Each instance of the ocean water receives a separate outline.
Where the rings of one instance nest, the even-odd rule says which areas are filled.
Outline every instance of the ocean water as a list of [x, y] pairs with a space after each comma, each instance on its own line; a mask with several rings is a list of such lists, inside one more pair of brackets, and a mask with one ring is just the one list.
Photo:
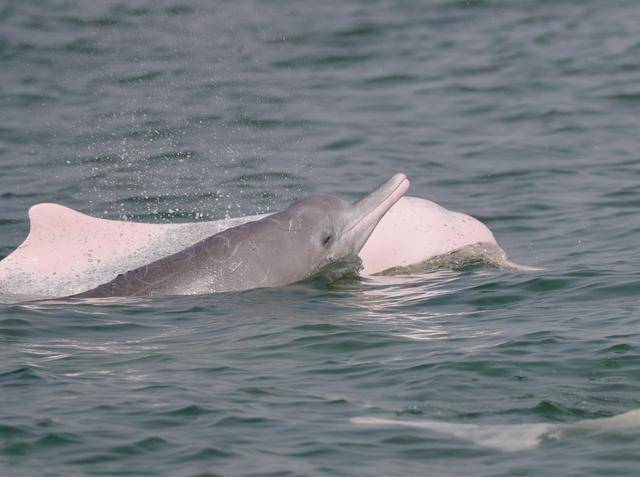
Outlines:
[[544, 270], [525, 272], [478, 267], [412, 275], [308, 282], [284, 288], [205, 296], [120, 301], [97, 305], [76, 303], [0, 305], [0, 475], [361, 476], [571, 476], [638, 475], [640, 430], [630, 417], [623, 426], [583, 425], [640, 408], [640, 250], [640, 203], [640, 5], [635, 0], [574, 0], [218, 1], [7, 1], [0, 8], [0, 259], [10, 253], [28, 233], [27, 209], [37, 202], [57, 202], [100, 217], [158, 222], [196, 221], [279, 210], [298, 197], [326, 192], [353, 199], [396, 172], [406, 172], [413, 184], [409, 193], [473, 215], [487, 223], [512, 259]]

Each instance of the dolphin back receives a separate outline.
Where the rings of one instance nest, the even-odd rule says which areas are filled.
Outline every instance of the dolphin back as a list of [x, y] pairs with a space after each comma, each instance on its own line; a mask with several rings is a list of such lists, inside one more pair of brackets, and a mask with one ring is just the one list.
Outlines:
[[263, 219], [231, 228], [202, 240], [183, 250], [117, 276], [112, 280], [91, 290], [72, 296], [72, 298], [94, 298], [124, 296], [142, 296], [177, 295], [209, 293], [239, 290], [255, 286], [256, 278], [261, 262], [253, 257], [259, 252], [257, 244], [264, 242], [255, 236], [262, 234], [264, 226]]

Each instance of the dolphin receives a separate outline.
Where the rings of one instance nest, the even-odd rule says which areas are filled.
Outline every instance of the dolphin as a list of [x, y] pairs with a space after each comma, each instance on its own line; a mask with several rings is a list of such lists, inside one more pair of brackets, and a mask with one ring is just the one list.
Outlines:
[[[111, 280], [119, 274], [135, 269], [178, 252], [208, 237], [244, 223], [260, 220], [268, 215], [257, 215], [210, 221], [166, 224], [111, 220], [92, 217], [58, 204], [39, 203], [29, 209], [30, 231], [24, 242], [0, 263], [0, 298], [13, 301], [68, 296], [92, 289]], [[509, 260], [489, 228], [482, 222], [467, 214], [451, 211], [432, 201], [423, 198], [402, 196], [389, 210], [380, 221], [358, 255], [362, 262], [361, 275], [421, 273], [436, 268], [448, 268], [478, 261], [498, 267], [525, 270], [535, 270]]]
[[112, 280], [91, 290], [72, 296], [78, 298], [203, 294], [244, 290], [253, 288], [285, 286], [308, 278], [333, 261], [356, 256], [380, 220], [410, 187], [406, 175], [397, 174], [353, 204], [333, 196], [312, 196], [297, 201], [281, 212], [231, 228], [206, 238], [178, 252], [117, 276]]
[[483, 424], [459, 423], [429, 420], [410, 420], [369, 417], [356, 417], [349, 419], [353, 424], [362, 426], [385, 427], [405, 427], [430, 430], [439, 433], [451, 435], [458, 438], [470, 441], [479, 446], [493, 448], [506, 452], [512, 452], [529, 450], [536, 447], [545, 440], [560, 440], [576, 432], [585, 431], [615, 431], [640, 428], [640, 409], [634, 409], [627, 412], [609, 417], [580, 420], [572, 423], [529, 423], [507, 424]]
[[479, 220], [467, 214], [449, 210], [432, 201], [415, 197], [403, 197], [389, 211], [380, 222], [359, 254], [363, 264], [362, 275], [391, 274], [409, 274], [437, 268], [449, 268], [479, 262], [501, 268], [530, 271], [539, 269], [519, 264], [508, 259], [506, 253], [498, 244], [495, 237], [489, 228]]

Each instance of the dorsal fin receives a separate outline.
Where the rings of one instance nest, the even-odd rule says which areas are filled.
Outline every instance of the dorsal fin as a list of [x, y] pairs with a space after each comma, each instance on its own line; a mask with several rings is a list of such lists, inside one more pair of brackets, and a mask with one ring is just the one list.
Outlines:
[[62, 205], [51, 203], [39, 203], [29, 209], [30, 229], [28, 236], [17, 249], [0, 262], [0, 294], [31, 295], [42, 297], [56, 297], [72, 295], [95, 287], [112, 279], [117, 275], [183, 249], [208, 236], [259, 217], [245, 217], [205, 222], [177, 224], [155, 224], [119, 221], [92, 217]]
[[29, 209], [30, 231], [23, 244], [6, 259], [16, 260], [25, 255], [25, 262], [33, 270], [45, 271], [55, 268], [74, 266], [78, 261], [84, 263], [101, 260], [124, 253], [128, 253], [131, 248], [144, 245], [154, 234], [161, 233], [160, 225], [116, 221], [92, 217], [62, 205], [50, 203], [40, 203]]
[[50, 226], [63, 224], [65, 222], [88, 220], [92, 219], [92, 217], [65, 206], [53, 203], [40, 203], [31, 207], [28, 212], [30, 223], [30, 236], [35, 231], [41, 229], [45, 229]]
[[115, 263], [143, 248], [171, 228], [169, 225], [147, 224], [109, 220], [92, 217], [62, 205], [50, 203], [42, 203], [32, 206], [29, 211], [30, 229], [28, 236], [20, 246], [0, 263], [0, 290], [5, 293], [61, 296], [69, 291], [75, 291], [75, 287], [69, 288], [69, 283], [78, 283], [77, 288], [84, 288], [82, 280], [96, 275], [96, 270], [102, 270], [107, 263]]

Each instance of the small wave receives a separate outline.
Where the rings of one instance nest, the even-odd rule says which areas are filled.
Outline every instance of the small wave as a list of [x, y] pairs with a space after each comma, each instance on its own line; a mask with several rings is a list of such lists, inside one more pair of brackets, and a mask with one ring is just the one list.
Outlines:
[[423, 273], [442, 269], [459, 270], [464, 270], [475, 267], [488, 266], [498, 268], [507, 268], [533, 271], [539, 269], [518, 264], [509, 260], [506, 255], [503, 249], [497, 245], [492, 243], [476, 243], [461, 248], [452, 252], [432, 257], [420, 263], [407, 266], [392, 267], [378, 274], [379, 275], [389, 275], [412, 274]]
[[357, 256], [353, 256], [331, 262], [315, 274], [308, 279], [309, 282], [318, 287], [322, 288], [336, 286], [342, 283], [346, 283], [359, 280], [358, 272], [362, 267], [362, 261]]

